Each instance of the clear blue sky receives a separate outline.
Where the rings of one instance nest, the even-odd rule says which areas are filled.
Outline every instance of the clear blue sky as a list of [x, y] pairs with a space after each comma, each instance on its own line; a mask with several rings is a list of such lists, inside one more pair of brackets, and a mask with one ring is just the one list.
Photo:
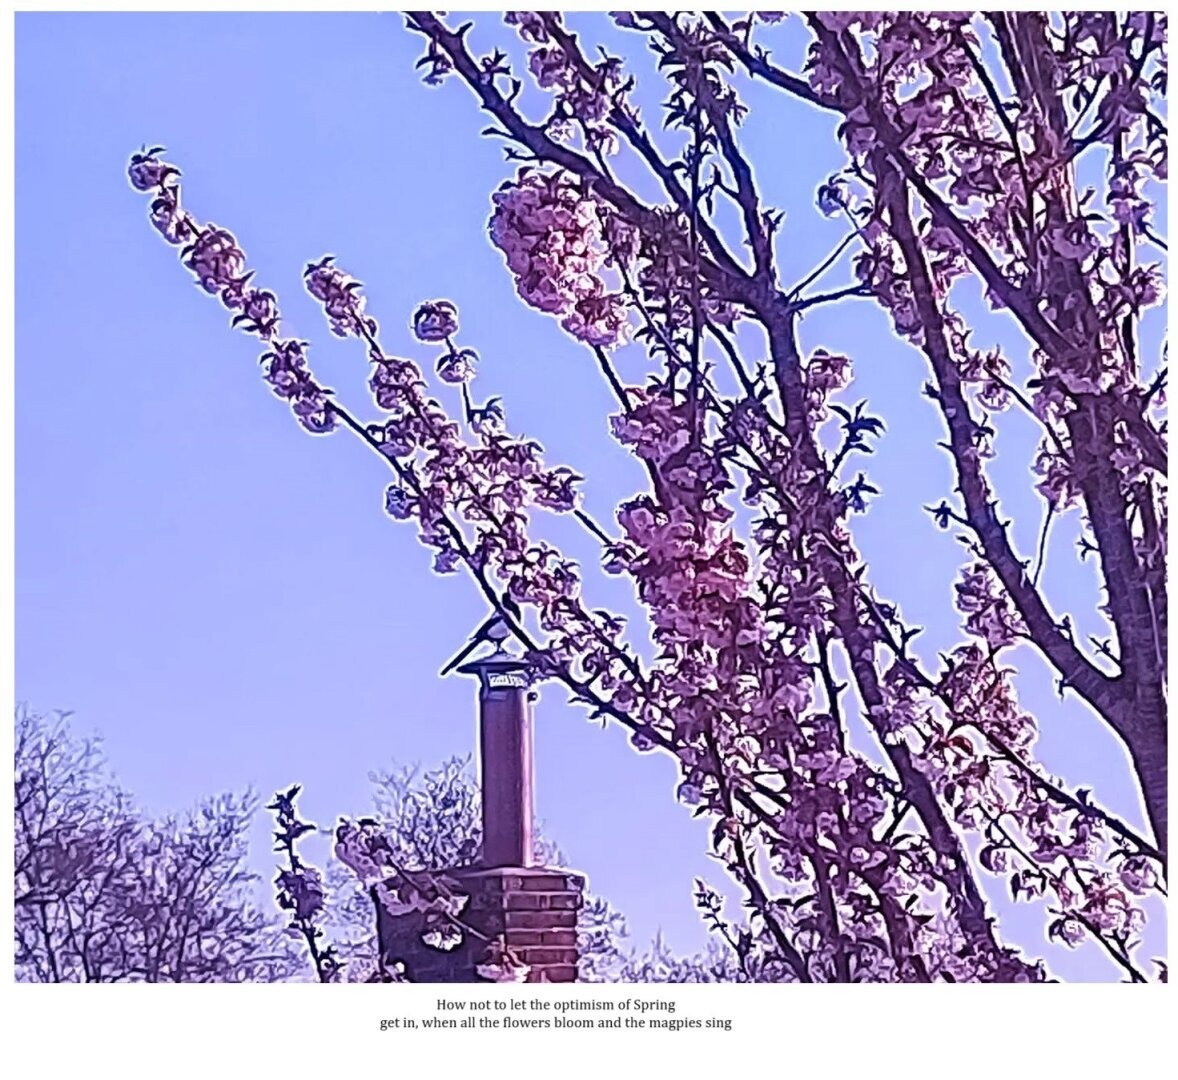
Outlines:
[[[420, 43], [392, 14], [22, 14], [17, 19], [16, 128], [17, 376], [17, 696], [38, 708], [74, 708], [79, 727], [103, 732], [114, 769], [149, 808], [164, 811], [227, 788], [304, 784], [303, 813], [321, 823], [368, 808], [367, 772], [395, 760], [429, 763], [473, 749], [473, 686], [435, 674], [485, 611], [466, 578], [435, 578], [411, 528], [388, 521], [380, 510], [386, 469], [349, 435], [310, 439], [259, 381], [256, 343], [229, 331], [226, 312], [200, 291], [146, 222], [146, 201], [125, 182], [126, 156], [143, 142], [164, 144], [185, 173], [185, 202], [199, 216], [235, 230], [262, 285], [278, 291], [288, 333], [313, 340], [312, 366], [349, 406], [371, 417], [362, 350], [331, 338], [317, 306], [300, 287], [303, 263], [330, 251], [365, 284], [388, 351], [428, 361], [406, 326], [418, 301], [446, 295], [461, 306], [464, 341], [484, 357], [475, 396], [503, 395], [511, 425], [587, 476], [587, 508], [600, 520], [644, 483], [641, 471], [606, 433], [612, 400], [589, 355], [564, 337], [552, 319], [525, 309], [485, 231], [490, 192], [508, 175], [499, 145], [476, 135], [486, 122], [457, 81], [429, 90], [412, 71]], [[705, 854], [705, 828], [672, 800], [677, 773], [669, 761], [632, 752], [622, 731], [600, 729], [553, 687], [544, 690], [537, 719], [538, 808], [544, 829], [627, 916], [639, 940], [661, 927], [674, 948], [693, 949], [706, 938], [689, 900], [693, 876], [723, 877]], [[851, 398], [866, 397], [889, 426], [869, 473], [884, 494], [855, 526], [877, 586], [920, 625], [926, 659], [961, 640], [948, 598], [963, 548], [920, 511], [952, 488], [939, 419], [920, 395], [924, 358], [896, 339], [871, 303], [808, 314], [803, 344], [847, 351], [857, 362]], [[767, 197], [788, 211], [780, 245], [785, 277], [801, 278], [842, 234], [813, 207], [814, 188], [843, 163], [830, 119], [755, 87], [746, 135]], [[1021, 655], [1023, 703], [1040, 717], [1042, 759], [1137, 825], [1143, 821], [1120, 748], [1075, 702], [1059, 705], [1047, 670]], [[1022, 552], [1033, 552], [1042, 512], [1025, 472], [1037, 438], [1028, 422], [1004, 420], [996, 476]], [[1052, 602], [1094, 633], [1095, 577], [1074, 560], [1075, 519], [1055, 527], [1046, 582]], [[596, 574], [594, 550], [568, 522], [554, 521], [548, 534], [586, 562], [586, 592], [593, 603], [638, 616], [626, 584]], [[1108, 978], [1113, 972], [1094, 947], [1049, 955], [1064, 978]], [[1021, 906], [1013, 926], [1034, 953], [1046, 956], [1041, 913]], [[1025, 369], [1025, 350], [1008, 324], [988, 319], [977, 340], [1005, 344]], [[639, 40], [583, 15], [573, 19], [631, 54]], [[622, 377], [640, 382], [646, 362], [634, 348], [621, 356]], [[271, 877], [265, 820], [256, 829], [256, 866]], [[479, 44], [515, 39], [490, 13]], [[796, 60], [799, 42], [785, 29], [781, 58]], [[657, 87], [646, 77], [639, 100], [655, 102]]]

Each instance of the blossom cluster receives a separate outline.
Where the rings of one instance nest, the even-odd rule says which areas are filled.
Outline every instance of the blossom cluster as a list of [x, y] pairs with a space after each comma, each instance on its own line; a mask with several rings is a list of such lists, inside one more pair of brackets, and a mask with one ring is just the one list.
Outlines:
[[562, 27], [558, 12], [506, 12], [504, 22], [515, 26], [521, 38], [535, 46], [528, 54], [528, 67], [538, 86], [555, 94], [555, 105], [547, 125], [550, 135], [568, 141], [579, 129], [588, 150], [605, 155], [617, 154], [619, 147], [617, 136], [609, 120], [614, 109], [625, 107], [620, 61], [606, 56], [595, 64], [589, 62], [577, 46], [576, 39]]
[[334, 256], [326, 256], [317, 262], [308, 264], [304, 272], [304, 284], [308, 292], [324, 306], [332, 333], [339, 337], [360, 336], [364, 333], [375, 334], [378, 328], [374, 320], [364, 315], [365, 298], [360, 291], [362, 285], [335, 266]]
[[978, 562], [962, 570], [961, 577], [955, 588], [957, 609], [965, 615], [965, 627], [968, 632], [984, 640], [991, 649], [996, 650], [1015, 643], [1026, 634], [1026, 626], [988, 563]]
[[805, 372], [808, 418], [811, 424], [816, 424], [828, 416], [827, 403], [830, 396], [846, 388], [851, 379], [851, 362], [848, 357], [832, 353], [824, 348], [819, 348], [810, 356]]
[[599, 204], [576, 185], [566, 174], [524, 170], [516, 181], [506, 183], [493, 195], [494, 210], [489, 224], [492, 241], [503, 252], [522, 300], [539, 310], [562, 317], [562, 327], [579, 340], [595, 346], [610, 347], [623, 342], [629, 334], [625, 300], [620, 294], [609, 292], [601, 274], [608, 252]]

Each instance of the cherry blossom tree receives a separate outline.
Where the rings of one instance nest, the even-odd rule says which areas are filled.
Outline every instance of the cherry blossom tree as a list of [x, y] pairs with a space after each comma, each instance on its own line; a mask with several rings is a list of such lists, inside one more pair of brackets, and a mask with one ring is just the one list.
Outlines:
[[[363, 420], [314, 378], [307, 342], [282, 337], [278, 297], [256, 286], [235, 236], [183, 207], [178, 172], [155, 147], [132, 157], [130, 182], [151, 197], [151, 221], [200, 282], [262, 346], [263, 379], [312, 435], [346, 429], [388, 463], [387, 514], [414, 524], [438, 574], [464, 572], [505, 621], [538, 676], [563, 685], [571, 700], [629, 731], [635, 750], [672, 755], [682, 770], [678, 798], [712, 823], [711, 850], [743, 893], [747, 918], [735, 926], [708, 900], [740, 966], [783, 981], [1043, 981], [1048, 966], [1004, 939], [979, 886], [984, 874], [1044, 908], [1046, 937], [1056, 943], [1098, 942], [1127, 981], [1165, 978], [1165, 964], [1137, 948], [1147, 907], [1165, 891], [1167, 802], [1164, 356], [1147, 355], [1141, 320], [1162, 299], [1165, 243], [1153, 220], [1166, 169], [1166, 18], [1159, 13], [811, 13], [795, 16], [809, 39], [799, 71], [776, 63], [769, 44], [785, 14], [613, 12], [613, 21], [653, 54], [665, 85], [661, 133], [638, 105], [627, 60], [587, 44], [559, 12], [511, 12], [503, 19], [527, 49], [525, 72], [504, 48], [479, 52], [471, 23], [413, 11], [406, 26], [422, 38], [425, 83], [467, 87], [506, 146], [511, 174], [492, 196], [489, 230], [523, 301], [580, 342], [616, 395], [611, 434], [643, 464], [649, 483], [603, 525], [580, 507], [581, 474], [510, 431], [500, 398], [474, 399], [479, 354], [462, 339], [456, 303], [428, 300], [413, 316], [415, 335], [460, 397], [450, 410], [432, 393], [420, 363], [387, 354], [360, 284], [328, 256], [307, 266], [305, 282], [337, 336], [356, 340], [366, 355], [379, 420]], [[851, 396], [856, 359], [801, 340], [805, 312], [829, 304], [877, 304], [928, 366], [924, 397], [940, 413], [955, 484], [930, 511], [930, 526], [958, 531], [966, 554], [955, 591], [962, 638], [931, 668], [909, 645], [918, 630], [874, 584], [855, 539], [855, 522], [878, 492], [864, 464], [886, 424]], [[784, 209], [767, 204], [758, 179], [776, 163], [751, 161], [741, 135], [750, 113], [738, 87], [751, 84], [835, 117], [846, 166], [816, 187], [818, 209], [846, 224], [845, 237], [796, 282], [783, 281]], [[1045, 524], [1075, 511], [1083, 527], [1079, 554], [1099, 569], [1107, 636], [1082, 641], [1040, 584], [1045, 554], [1017, 550], [992, 476], [995, 427], [1003, 410], [1024, 410], [1042, 436], [1028, 483], [1042, 497]], [[1009, 655], [1025, 646], [1120, 740], [1139, 784], [1149, 829], [1142, 833], [1097, 802], [1082, 777], [1054, 778], [1036, 758], [1037, 720], [1018, 701]], [[616, 615], [591, 605], [580, 567], [541, 536], [545, 513], [570, 514], [600, 543], [603, 569], [631, 580], [655, 645], [647, 656]], [[977, 345], [955, 285], [972, 281], [1019, 338], [1033, 376], [1017, 380], [1011, 351]], [[623, 347], [646, 356], [646, 382], [625, 384], [615, 361]], [[848, 282], [820, 285], [840, 268]]]

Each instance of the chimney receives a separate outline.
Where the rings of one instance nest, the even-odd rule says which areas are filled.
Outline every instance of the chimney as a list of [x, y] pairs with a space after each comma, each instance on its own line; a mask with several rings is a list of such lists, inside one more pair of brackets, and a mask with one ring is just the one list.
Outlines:
[[578, 911], [582, 904], [583, 876], [561, 868], [535, 867], [533, 722], [532, 705], [535, 698], [526, 663], [498, 651], [487, 658], [466, 663], [459, 672], [479, 679], [478, 706], [479, 777], [481, 785], [483, 848], [476, 866], [451, 868], [440, 875], [450, 890], [470, 897], [460, 917], [468, 929], [457, 948], [446, 952], [422, 943], [423, 916], [419, 913], [391, 916], [377, 904], [379, 946], [386, 965], [401, 962], [410, 981], [444, 983], [498, 981], [507, 977], [502, 953], [527, 967], [526, 982], [571, 982], [576, 980]]
[[470, 662], [459, 669], [462, 674], [478, 676], [479, 682], [479, 757], [481, 786], [483, 843], [480, 864], [484, 868], [532, 866], [534, 859], [534, 771], [532, 702], [535, 696], [526, 674], [527, 666], [516, 659], [505, 657]]

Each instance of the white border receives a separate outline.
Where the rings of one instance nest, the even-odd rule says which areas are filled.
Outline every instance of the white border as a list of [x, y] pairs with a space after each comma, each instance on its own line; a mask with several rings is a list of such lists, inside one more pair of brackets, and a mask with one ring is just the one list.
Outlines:
[[[1012, 1077], [1091, 1078], [1166, 1071], [1163, 1061], [1172, 1058], [1175, 1004], [1169, 987], [1129, 988], [1115, 984], [1045, 988], [1003, 987], [588, 986], [560, 987], [353, 986], [93, 987], [15, 986], [10, 953], [5, 952], [1, 979], [4, 1058], [26, 1075], [51, 1078], [81, 1075], [206, 1080], [212, 1070], [232, 1080], [255, 1075], [311, 1077], [314, 1070], [372, 1069], [380, 1077], [428, 1067], [434, 1076], [449, 1077], [471, 1064], [480, 1076], [577, 1075], [616, 1066], [622, 1078], [678, 1066], [698, 1077], [712, 1071], [748, 1076], [887, 1077]], [[438, 999], [475, 998], [674, 1000], [680, 1016], [732, 1018], [733, 1031], [379, 1031], [382, 1017], [431, 1015]], [[13, 582], [13, 474], [14, 366], [5, 364], [0, 469], [4, 579]], [[13, 359], [13, 170], [3, 174], [5, 205], [3, 309], [9, 360]], [[12, 589], [6, 588], [0, 684], [13, 689]], [[323, 3], [254, 1], [249, 10], [323, 11]], [[14, 71], [14, 19], [10, 8], [0, 30], [1, 53]], [[13, 78], [3, 81], [7, 153], [12, 154]], [[184, 4], [185, 11], [238, 11], [238, 5], [201, 2]], [[78, 4], [23, 4], [21, 11], [77, 10]], [[11, 891], [0, 892], [6, 927], [12, 925]], [[4, 826], [2, 859], [11, 868], [11, 832]], [[127, 1], [119, 10], [154, 11], [158, 5]], [[388, 10], [377, 4], [348, 4], [346, 10]], [[11, 761], [12, 728], [4, 725], [4, 745]], [[475, 3], [462, 10], [499, 11], [500, 7]], [[11, 812], [11, 785], [4, 784], [5, 813]], [[608, 5], [573, 5], [572, 10], [604, 10]]]

